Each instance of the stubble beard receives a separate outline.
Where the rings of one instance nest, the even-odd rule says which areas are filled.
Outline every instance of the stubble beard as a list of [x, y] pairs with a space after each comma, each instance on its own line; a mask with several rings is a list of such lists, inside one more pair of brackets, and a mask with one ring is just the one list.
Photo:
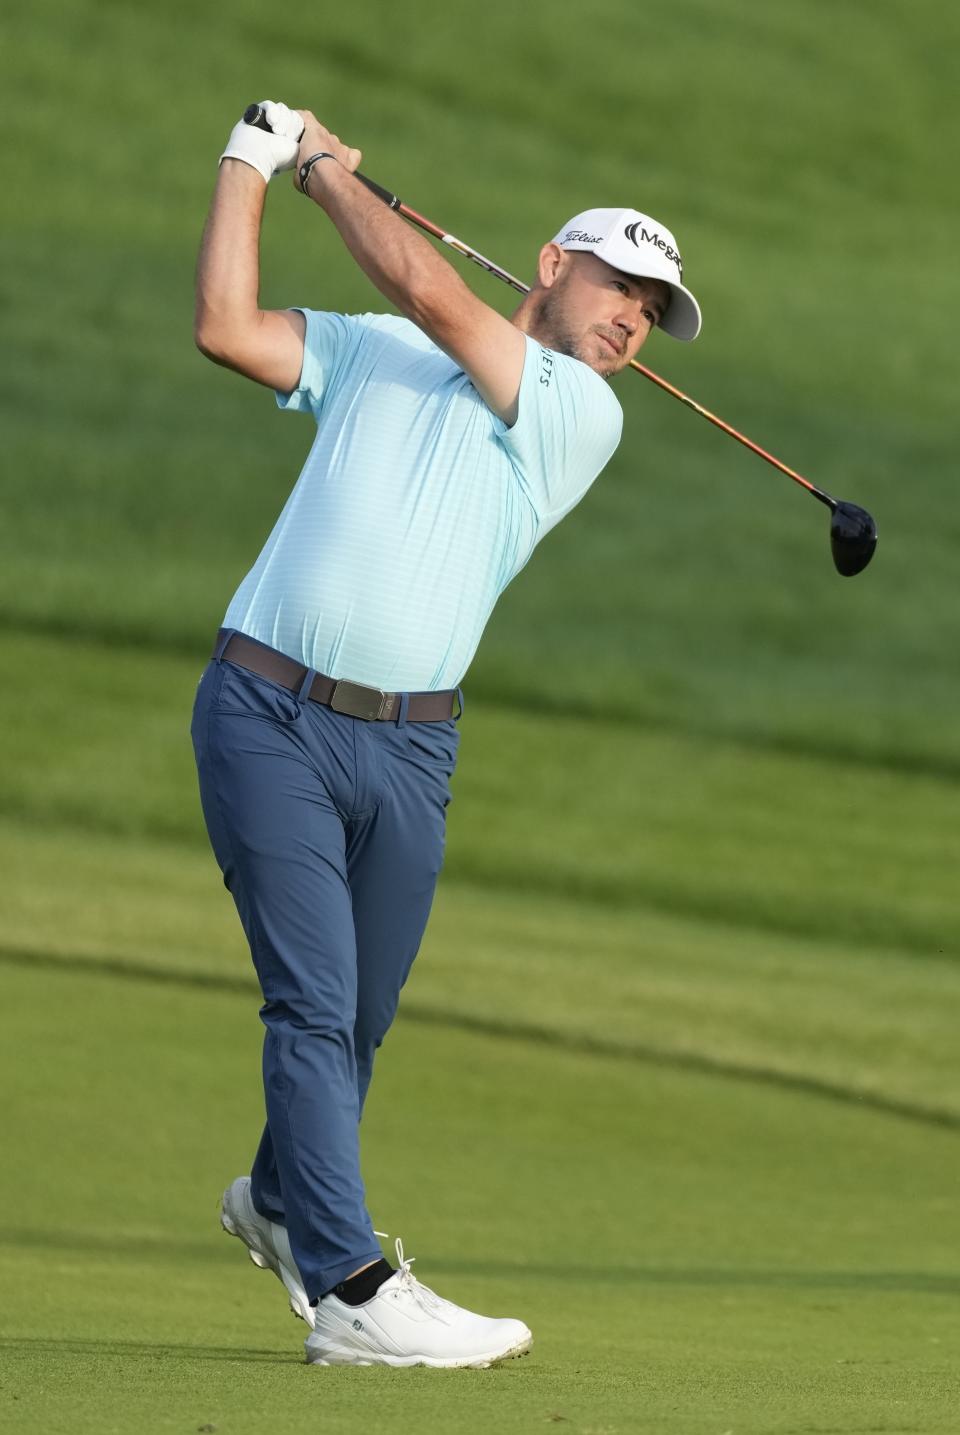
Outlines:
[[561, 286], [556, 286], [540, 298], [536, 314], [536, 337], [548, 347], [558, 352], [583, 362], [605, 379], [618, 372], [623, 365], [623, 357], [610, 352], [609, 359], [596, 360], [599, 330], [591, 329], [586, 334], [574, 331], [567, 315]]

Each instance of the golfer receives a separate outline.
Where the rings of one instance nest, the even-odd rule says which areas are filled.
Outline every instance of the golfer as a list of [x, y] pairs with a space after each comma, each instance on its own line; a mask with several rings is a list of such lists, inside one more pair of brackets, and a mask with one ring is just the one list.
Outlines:
[[[272, 133], [239, 122], [222, 158], [198, 265], [196, 341], [204, 355], [275, 391], [279, 408], [311, 415], [317, 431], [304, 467], [262, 551], [233, 596], [199, 687], [192, 726], [203, 809], [212, 845], [245, 931], [263, 994], [265, 1125], [250, 1177], [240, 1177], [223, 1193], [222, 1224], [285, 1283], [293, 1309], [310, 1324], [306, 1358], [315, 1363], [484, 1367], [528, 1351], [532, 1334], [520, 1320], [478, 1316], [441, 1299], [414, 1277], [398, 1241], [396, 1269], [384, 1259], [366, 1207], [359, 1160], [358, 1126], [373, 1067], [424, 931], [443, 855], [445, 815], [456, 758], [462, 681], [496, 600], [547, 532], [582, 498], [618, 446], [623, 414], [607, 381], [625, 367], [655, 326], [680, 339], [694, 339], [701, 322], [672, 234], [651, 218], [631, 209], [594, 209], [574, 217], [539, 253], [532, 290], [509, 320], [478, 300], [444, 257], [353, 177], [361, 157], [308, 112], [263, 102]], [[302, 309], [266, 312], [258, 308], [259, 234], [267, 182], [291, 167], [296, 187], [321, 210], [394, 313], [352, 315]], [[319, 229], [316, 289], [326, 305], [323, 247], [334, 235]]]

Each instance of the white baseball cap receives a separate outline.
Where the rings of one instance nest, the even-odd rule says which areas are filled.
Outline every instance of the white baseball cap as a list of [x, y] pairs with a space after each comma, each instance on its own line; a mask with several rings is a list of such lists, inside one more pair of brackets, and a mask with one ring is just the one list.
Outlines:
[[701, 312], [696, 298], [682, 283], [682, 260], [673, 234], [656, 220], [633, 209], [598, 208], [582, 212], [569, 221], [552, 241], [562, 249], [592, 252], [609, 265], [626, 274], [660, 280], [670, 287], [671, 297], [660, 327], [668, 334], [681, 341], [695, 340], [701, 329]]

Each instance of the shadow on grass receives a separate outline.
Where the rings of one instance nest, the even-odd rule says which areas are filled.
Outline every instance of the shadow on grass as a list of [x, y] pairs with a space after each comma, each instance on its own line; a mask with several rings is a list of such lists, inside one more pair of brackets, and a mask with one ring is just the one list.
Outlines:
[[[491, 1277], [518, 1282], [576, 1281], [586, 1284], [744, 1289], [755, 1288], [801, 1291], [858, 1291], [924, 1294], [960, 1298], [960, 1272], [779, 1270], [740, 1268], [663, 1267], [628, 1265], [610, 1266], [570, 1263], [509, 1261], [495, 1258], [470, 1260], [441, 1256], [429, 1258], [430, 1272], [446, 1276]], [[63, 1230], [7, 1228], [0, 1237], [0, 1248], [71, 1253], [82, 1259], [94, 1255], [99, 1263], [110, 1256], [122, 1260], [195, 1263], [199, 1260], [214, 1264], [236, 1262], [235, 1244], [216, 1239], [190, 1241], [162, 1236]]]
[[113, 1230], [108, 1234], [67, 1229], [19, 1228], [7, 1226], [0, 1234], [0, 1249], [32, 1251], [46, 1251], [80, 1256], [95, 1255], [99, 1261], [111, 1258], [168, 1264], [172, 1261], [187, 1263], [205, 1262], [225, 1265], [235, 1262], [237, 1251], [236, 1242], [223, 1240], [223, 1234], [213, 1225], [209, 1238], [199, 1237], [194, 1239], [174, 1238], [156, 1234], [121, 1233]]
[[[100, 1358], [113, 1356], [121, 1359], [142, 1360], [194, 1360], [272, 1364], [304, 1364], [302, 1355], [264, 1349], [241, 1347], [221, 1347], [180, 1343], [154, 1343], [111, 1339], [93, 1340], [58, 1336], [55, 1343], [58, 1358], [65, 1354]], [[17, 1354], [34, 1355], [39, 1351], [50, 1352], [51, 1342], [48, 1337], [0, 1337], [0, 1351], [12, 1356]]]
[[511, 1262], [494, 1259], [467, 1261], [458, 1258], [430, 1257], [430, 1271], [452, 1276], [488, 1277], [493, 1276], [516, 1280], [555, 1281], [578, 1281], [591, 1284], [707, 1288], [747, 1289], [756, 1288], [801, 1291], [853, 1291], [928, 1294], [960, 1298], [960, 1273], [859, 1271], [776, 1270], [740, 1268], [660, 1267], [629, 1265], [609, 1267], [547, 1262], [537, 1263]]

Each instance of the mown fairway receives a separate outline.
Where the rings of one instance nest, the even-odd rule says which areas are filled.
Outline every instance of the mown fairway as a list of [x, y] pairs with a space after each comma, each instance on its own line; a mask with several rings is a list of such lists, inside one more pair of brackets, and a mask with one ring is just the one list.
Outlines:
[[[43, 1], [0, 20], [14, 208], [2, 234], [4, 517], [0, 535], [0, 948], [5, 1157], [0, 1166], [0, 1431], [461, 1434], [566, 1429], [579, 1435], [957, 1434], [960, 1418], [958, 810], [955, 422], [956, 199], [945, 168], [956, 147], [956, 10], [941, 1], [775, 7], [687, 0], [657, 12], [625, 4], [360, 7], [281, 14], [246, 1], [205, 6]], [[202, 362], [190, 344], [192, 266], [219, 149], [244, 103], [269, 94], [308, 104], [365, 153], [364, 170], [518, 274], [566, 217], [589, 204], [637, 203], [676, 229], [706, 328], [689, 349], [655, 335], [642, 358], [828, 490], [872, 509], [882, 532], [875, 564], [853, 581], [834, 575], [820, 506], [634, 374], [619, 378], [625, 440], [605, 476], [504, 597], [471, 675], [443, 888], [365, 1119], [365, 1169], [377, 1225], [402, 1237], [422, 1279], [468, 1305], [527, 1318], [537, 1339], [531, 1359], [489, 1374], [308, 1370], [281, 1292], [217, 1232], [217, 1194], [249, 1162], [260, 1118], [257, 1003], [242, 939], [201, 829], [187, 729], [194, 687], [226, 602], [272, 524], [311, 438], [308, 422], [276, 414], [271, 397]], [[264, 234], [264, 302], [358, 310], [380, 303], [321, 220], [279, 180]], [[471, 270], [474, 287], [506, 312], [509, 293]]]

